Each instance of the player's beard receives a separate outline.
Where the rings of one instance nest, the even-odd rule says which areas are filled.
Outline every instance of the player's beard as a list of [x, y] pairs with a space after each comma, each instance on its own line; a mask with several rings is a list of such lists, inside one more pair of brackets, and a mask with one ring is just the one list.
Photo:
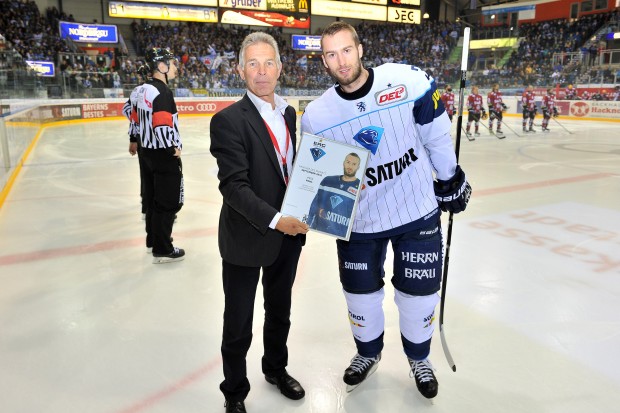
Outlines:
[[361, 61], [358, 60], [355, 65], [351, 66], [352, 69], [350, 77], [346, 78], [338, 74], [338, 68], [334, 71], [328, 68], [328, 71], [331, 77], [341, 86], [347, 86], [353, 83], [358, 80], [361, 75], [362, 71], [362, 66]]
[[343, 172], [344, 176], [348, 178], [354, 178], [356, 174], [357, 171], [350, 172], [349, 173], [345, 167], [343, 170]]

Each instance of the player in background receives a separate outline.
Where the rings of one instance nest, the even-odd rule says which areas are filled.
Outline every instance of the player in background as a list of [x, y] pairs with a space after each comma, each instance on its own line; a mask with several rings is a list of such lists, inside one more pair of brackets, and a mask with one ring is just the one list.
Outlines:
[[444, 92], [441, 96], [442, 101], [447, 114], [451, 122], [455, 113], [455, 96], [452, 90], [451, 85], [446, 85]]
[[[535, 98], [532, 85], [528, 85], [528, 86], [522, 95], [522, 102], [523, 120], [522, 122], [523, 132], [527, 132], [534, 133], [536, 132], [533, 128], [534, 119], [536, 115], [537, 109], [535, 102]], [[528, 118], [529, 120], [529, 130], [528, 127]]]
[[574, 100], [578, 99], [578, 91], [576, 87], [575, 87], [571, 84], [569, 84], [565, 90], [565, 100]]
[[326, 176], [320, 183], [319, 190], [315, 196], [309, 210], [307, 221], [310, 228], [325, 232], [342, 237], [346, 236], [347, 231], [352, 214], [360, 182], [356, 175], [360, 165], [360, 158], [356, 153], [352, 152], [346, 156], [343, 162], [343, 175]]
[[581, 100], [589, 100], [591, 99], [591, 95], [589, 91], [585, 90], [586, 91], [583, 91], [580, 97]]
[[547, 88], [547, 95], [544, 96], [542, 102], [542, 107], [541, 105], [543, 115], [542, 128], [542, 132], [549, 132], [550, 130], [548, 126], [551, 116], [558, 117], [559, 115], [555, 102], [555, 98], [554, 93], [552, 88]]
[[137, 100], [138, 92], [142, 85], [146, 81], [148, 74], [148, 69], [142, 64], [137, 70], [140, 85], [133, 89], [128, 100], [124, 105], [122, 111], [129, 121], [129, 128], [128, 132], [129, 136], [129, 152], [131, 156], [137, 155], [138, 157], [140, 177], [140, 189], [141, 205], [142, 219], [146, 220], [146, 205], [143, 198], [144, 191], [143, 186], [144, 179], [143, 178], [145, 172], [144, 167], [144, 163], [142, 155], [142, 149], [140, 143], [140, 131], [139, 122], [137, 114]]
[[606, 101], [612, 100], [607, 90], [605, 89], [601, 91], [601, 100]]
[[480, 136], [479, 129], [479, 123], [482, 117], [483, 120], [487, 118], [486, 110], [483, 106], [483, 99], [479, 92], [478, 86], [473, 86], [471, 93], [467, 98], [468, 118], [466, 129], [466, 134], [468, 138], [471, 137], [470, 129], [473, 121], [475, 125], [474, 133], [475, 131], [475, 136]]
[[492, 135], [493, 131], [493, 124], [495, 119], [497, 119], [497, 123], [496, 136], [500, 138], [505, 136], [504, 135], [501, 128], [503, 117], [503, 112], [508, 108], [503, 102], [502, 94], [499, 90], [499, 84], [495, 83], [492, 87], [492, 91], [488, 93], [487, 98], [487, 103], [489, 110], [489, 130]]
[[457, 163], [450, 133], [451, 123], [446, 113], [434, 80], [431, 76], [415, 66], [389, 63], [373, 68], [364, 68], [361, 61], [363, 49], [355, 29], [345, 22], [335, 21], [324, 29], [321, 39], [323, 64], [337, 83], [307, 106], [301, 120], [302, 131], [367, 149], [371, 152], [366, 169], [349, 241], [336, 240], [340, 277], [347, 305], [349, 321], [357, 351], [343, 377], [349, 392], [363, 382], [377, 367], [384, 345], [384, 263], [389, 242], [394, 250], [393, 272], [394, 298], [399, 311], [401, 339], [409, 370], [419, 392], [426, 398], [434, 398], [438, 392], [438, 383], [429, 359], [431, 339], [435, 328], [435, 308], [438, 302], [442, 270], [442, 243], [440, 211], [460, 212], [465, 209], [471, 193], [465, 174]]
[[143, 157], [145, 162], [144, 185], [144, 201], [147, 207], [145, 228], [147, 233], [146, 242], [147, 249], [152, 247], [153, 263], [158, 264], [184, 260], [185, 251], [172, 245], [171, 233], [175, 215], [184, 204], [184, 192], [181, 157], [182, 144], [178, 126], [178, 113], [173, 94], [167, 83], [176, 77], [178, 70], [178, 62], [170, 50], [161, 48], [148, 49], [145, 58], [151, 78], [139, 88], [137, 99], [137, 113]]

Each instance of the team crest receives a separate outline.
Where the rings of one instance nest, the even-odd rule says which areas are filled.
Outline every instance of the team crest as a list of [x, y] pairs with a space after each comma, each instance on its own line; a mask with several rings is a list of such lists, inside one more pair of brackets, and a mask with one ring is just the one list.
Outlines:
[[349, 187], [348, 189], [347, 187], [347, 192], [352, 193], [350, 194], [356, 195], [358, 190], [356, 189], [358, 188], [353, 187]]
[[310, 151], [313, 158], [315, 162], [317, 161], [327, 153], [322, 149], [320, 148], [311, 148]]
[[371, 151], [373, 155], [376, 154], [384, 129], [380, 127], [374, 126], [370, 126], [362, 128], [362, 129], [352, 138], [362, 146], [367, 149]]
[[405, 86], [401, 84], [378, 92], [375, 95], [376, 103], [381, 106], [382, 105], [391, 104], [406, 99], [408, 95], [407, 90]]
[[339, 196], [338, 196], [335, 195], [330, 197], [330, 201], [332, 209], [332, 210], [334, 209], [343, 202], [343, 199]]

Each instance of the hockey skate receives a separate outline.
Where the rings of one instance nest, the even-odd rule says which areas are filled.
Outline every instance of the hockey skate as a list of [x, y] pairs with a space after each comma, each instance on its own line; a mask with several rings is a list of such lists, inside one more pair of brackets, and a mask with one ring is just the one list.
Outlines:
[[477, 137], [481, 136], [479, 135], [481, 134], [477, 131], [473, 134]]
[[475, 140], [475, 139], [470, 132], [467, 132], [465, 133], [468, 140], [471, 141]]
[[501, 130], [497, 130], [495, 134], [496, 137], [500, 139], [506, 138], [505, 137], [506, 135]]
[[408, 358], [408, 361], [410, 365], [410, 377], [414, 378], [419, 391], [425, 398], [430, 399], [434, 398], [438, 393], [438, 382], [433, 372], [434, 368], [428, 359], [420, 361], [413, 360]]
[[347, 392], [351, 392], [357, 387], [369, 376], [375, 371], [381, 358], [381, 354], [379, 354], [374, 358], [367, 358], [357, 354], [352, 358], [350, 366], [345, 371], [343, 378], [344, 381], [347, 385]]
[[528, 133], [536, 133], [536, 132], [531, 126], [528, 131]]
[[543, 127], [542, 129], [542, 133], [543, 132], [547, 133], [550, 132], [550, 129], [545, 127]]

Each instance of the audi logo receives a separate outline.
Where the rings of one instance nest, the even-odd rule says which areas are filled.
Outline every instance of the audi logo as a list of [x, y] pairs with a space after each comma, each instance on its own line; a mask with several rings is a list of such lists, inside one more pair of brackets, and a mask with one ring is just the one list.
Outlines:
[[217, 108], [217, 105], [214, 103], [200, 103], [196, 105], [196, 109], [201, 112], [215, 112]]

